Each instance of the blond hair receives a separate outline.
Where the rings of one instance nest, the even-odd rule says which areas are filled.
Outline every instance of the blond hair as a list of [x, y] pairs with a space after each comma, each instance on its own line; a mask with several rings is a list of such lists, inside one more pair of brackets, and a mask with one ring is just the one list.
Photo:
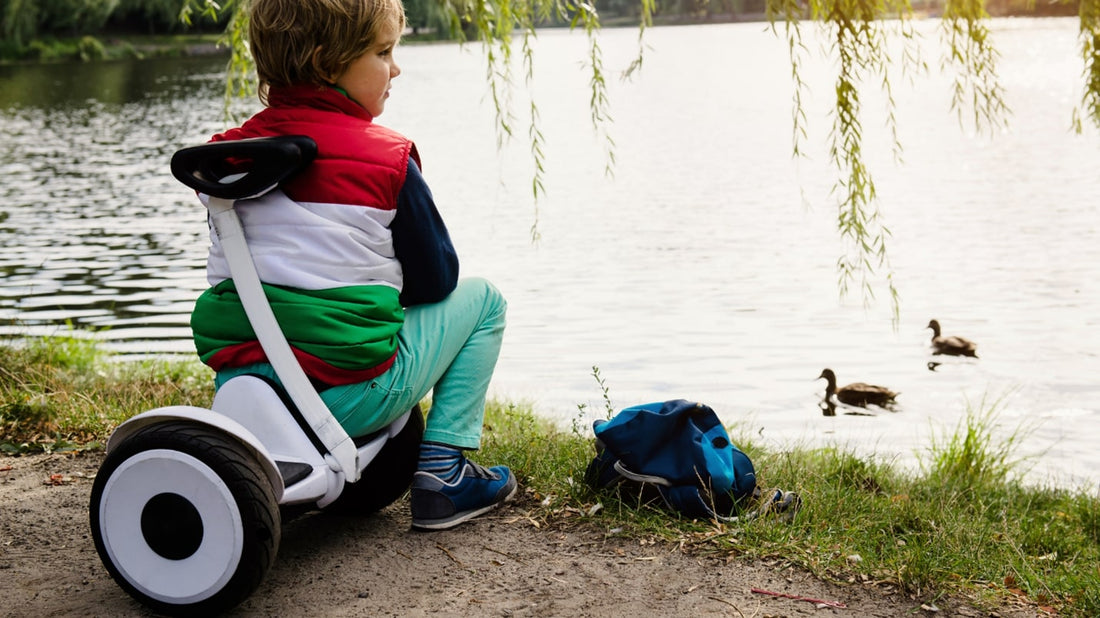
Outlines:
[[251, 0], [249, 11], [249, 30], [250, 46], [258, 76], [260, 98], [265, 104], [268, 88], [301, 84], [323, 85], [332, 83], [355, 60], [361, 56], [390, 28], [395, 28], [399, 35], [404, 29], [406, 22], [402, 0]]

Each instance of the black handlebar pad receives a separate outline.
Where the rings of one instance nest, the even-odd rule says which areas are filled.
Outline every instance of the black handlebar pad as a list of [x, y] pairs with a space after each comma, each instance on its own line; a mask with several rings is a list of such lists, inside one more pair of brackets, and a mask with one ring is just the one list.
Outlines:
[[[310, 164], [317, 154], [317, 145], [311, 137], [299, 135], [292, 135], [216, 142], [180, 149], [171, 158], [171, 172], [180, 182], [197, 191], [218, 198], [234, 200], [258, 196], [272, 189]], [[224, 179], [235, 174], [241, 174], [239, 178]]]

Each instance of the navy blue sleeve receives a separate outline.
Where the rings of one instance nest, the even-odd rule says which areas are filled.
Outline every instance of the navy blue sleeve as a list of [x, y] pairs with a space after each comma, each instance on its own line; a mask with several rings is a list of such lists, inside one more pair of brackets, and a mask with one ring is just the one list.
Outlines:
[[395, 254], [402, 266], [403, 274], [403, 288], [399, 299], [404, 307], [441, 301], [453, 291], [457, 284], [459, 267], [458, 259], [445, 225], [435, 205], [430, 191], [416, 163], [410, 158], [405, 182], [398, 197], [397, 212], [391, 225]]

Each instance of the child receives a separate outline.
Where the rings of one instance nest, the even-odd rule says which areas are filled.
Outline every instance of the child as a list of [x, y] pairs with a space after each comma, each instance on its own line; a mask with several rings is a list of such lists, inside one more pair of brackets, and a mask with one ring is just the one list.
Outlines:
[[[447, 529], [487, 511], [516, 494], [516, 478], [506, 466], [485, 468], [465, 459], [461, 450], [479, 448], [487, 389], [503, 338], [506, 303], [497, 289], [483, 279], [458, 279], [458, 262], [448, 234], [421, 173], [418, 154], [412, 141], [372, 121], [383, 112], [392, 79], [401, 73], [392, 55], [406, 24], [401, 0], [252, 0], [250, 11], [250, 43], [259, 79], [259, 94], [265, 108], [239, 127], [213, 137], [213, 141], [296, 134], [311, 136], [319, 146], [315, 161], [281, 188], [288, 199], [283, 204], [238, 208], [265, 291], [296, 356], [331, 411], [351, 437], [369, 434], [401, 416], [432, 390], [433, 396], [411, 490], [412, 523], [418, 529]], [[191, 321], [199, 357], [217, 371], [216, 385], [245, 372], [276, 378], [246, 319], [216, 238], [207, 261], [210, 287], [197, 301]]]

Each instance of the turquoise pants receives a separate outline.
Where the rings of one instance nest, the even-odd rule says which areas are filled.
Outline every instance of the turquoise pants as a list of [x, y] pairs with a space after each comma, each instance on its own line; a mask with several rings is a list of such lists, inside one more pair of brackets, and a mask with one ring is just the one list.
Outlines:
[[[376, 431], [399, 417], [432, 392], [432, 406], [427, 416], [424, 439], [464, 449], [477, 449], [480, 445], [487, 391], [499, 355], [505, 324], [506, 300], [490, 282], [479, 278], [462, 279], [455, 290], [442, 302], [408, 308], [403, 326], [398, 334], [398, 350], [394, 364], [385, 373], [370, 381], [333, 387], [321, 392], [321, 398], [350, 436], [360, 436]], [[220, 371], [216, 379], [217, 387], [233, 376], [247, 373], [258, 373], [277, 379], [269, 363]]]

